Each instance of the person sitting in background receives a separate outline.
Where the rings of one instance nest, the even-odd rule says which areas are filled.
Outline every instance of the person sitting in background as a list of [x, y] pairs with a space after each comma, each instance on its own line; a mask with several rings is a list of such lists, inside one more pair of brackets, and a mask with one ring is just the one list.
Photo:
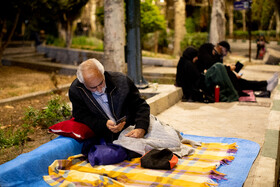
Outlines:
[[263, 59], [265, 52], [266, 52], [265, 47], [265, 43], [267, 43], [267, 41], [266, 41], [264, 36], [262, 35], [256, 40], [257, 46], [257, 50], [256, 59]]
[[[237, 91], [240, 97], [241, 96], [247, 96], [249, 95], [241, 91], [243, 90], [264, 91], [265, 91], [269, 92], [268, 96], [272, 90], [278, 85], [278, 73], [274, 74], [271, 79], [267, 80], [257, 81], [243, 79], [240, 75], [234, 72], [236, 66], [232, 65], [225, 65], [228, 75], [234, 87]], [[231, 52], [229, 43], [225, 41], [220, 41], [215, 47], [213, 44], [209, 43], [204, 44], [199, 48], [198, 57], [201, 65], [200, 71], [202, 72], [209, 69], [212, 65], [218, 62], [223, 63], [223, 57], [227, 55], [228, 52]]]
[[[111, 143], [116, 140], [123, 129], [129, 126], [136, 126], [133, 130], [126, 134], [126, 136], [137, 138], [143, 138], [149, 127], [149, 122], [150, 108], [144, 99], [141, 98], [139, 91], [132, 81], [128, 77], [121, 73], [117, 72], [109, 72], [105, 71], [103, 66], [97, 59], [90, 59], [83, 62], [78, 66], [77, 75], [77, 79], [74, 80], [69, 90], [69, 97], [73, 107], [72, 114], [76, 121], [83, 123], [91, 128], [98, 138], [103, 138], [107, 143]], [[116, 124], [116, 121], [125, 116], [127, 117], [126, 121]]]
[[181, 56], [177, 66], [176, 81], [176, 86], [182, 87], [184, 98], [185, 99], [189, 101], [192, 100], [196, 101], [197, 99], [197, 93], [200, 88], [201, 88], [202, 82], [201, 77], [200, 79], [201, 74], [198, 69], [196, 62], [198, 58], [197, 55], [198, 55], [198, 51], [194, 48], [192, 47], [188, 47], [183, 53], [183, 55]]
[[200, 61], [203, 65], [204, 71], [204, 69], [208, 69], [214, 64], [217, 62], [223, 63], [223, 57], [227, 55], [229, 51], [230, 53], [231, 51], [230, 46], [228, 42], [226, 41], [220, 41], [216, 46], [211, 43], [207, 43], [203, 44], [199, 47], [199, 57]]
[[238, 100], [238, 96], [226, 72], [225, 67], [221, 63], [217, 63], [209, 68], [209, 70], [205, 73], [200, 71], [201, 67], [202, 67], [201, 62], [198, 58], [198, 50], [192, 47], [188, 47], [183, 53], [182, 57], [180, 59], [177, 66], [176, 83], [177, 86], [182, 87], [183, 93], [184, 94], [183, 99], [187, 101], [197, 101], [207, 103], [214, 101], [213, 93], [214, 95], [213, 89], [211, 89], [212, 84], [216, 85], [216, 83], [220, 85], [221, 94], [220, 101], [234, 101]]

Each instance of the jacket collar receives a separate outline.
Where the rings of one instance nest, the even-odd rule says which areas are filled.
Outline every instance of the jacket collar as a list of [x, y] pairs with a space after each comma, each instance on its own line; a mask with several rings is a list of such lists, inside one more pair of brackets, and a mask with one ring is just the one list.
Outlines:
[[107, 87], [106, 91], [109, 95], [110, 94], [116, 89], [116, 86], [113, 80], [112, 79], [111, 74], [110, 76], [110, 72], [105, 71], [104, 73], [106, 85]]

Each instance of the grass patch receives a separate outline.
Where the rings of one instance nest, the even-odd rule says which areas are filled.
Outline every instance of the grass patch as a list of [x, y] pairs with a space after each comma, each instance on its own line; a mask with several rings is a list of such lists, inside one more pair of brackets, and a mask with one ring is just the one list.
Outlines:
[[18, 93], [12, 92], [8, 92], [8, 95], [12, 97], [18, 96]]
[[[31, 132], [31, 131], [28, 126], [29, 125], [22, 125], [22, 127], [21, 128], [16, 130], [15, 127], [9, 127], [5, 129], [0, 129], [0, 148], [10, 148], [8, 147], [23, 145], [28, 138], [28, 133]], [[1, 124], [0, 126], [1, 128]]]
[[32, 107], [28, 107], [24, 115], [24, 123], [18, 127], [12, 126], [6, 127], [0, 126], [0, 148], [8, 148], [14, 146], [23, 146], [28, 139], [28, 135], [33, 134], [33, 129], [38, 127], [41, 128], [47, 128], [57, 123], [67, 119], [71, 116], [71, 108], [66, 102], [62, 101], [60, 96], [56, 95], [51, 98], [52, 99], [48, 102], [47, 106], [40, 110], [35, 109]]

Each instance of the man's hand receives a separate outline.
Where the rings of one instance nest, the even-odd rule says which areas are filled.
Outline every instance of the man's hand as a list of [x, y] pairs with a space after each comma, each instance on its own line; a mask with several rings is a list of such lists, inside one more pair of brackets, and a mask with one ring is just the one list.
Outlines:
[[108, 120], [106, 124], [107, 128], [114, 133], [116, 133], [120, 132], [123, 128], [125, 126], [126, 122], [124, 122], [117, 124], [113, 121], [112, 120]]
[[236, 68], [236, 66], [234, 65], [226, 65], [229, 66], [231, 71], [234, 71]]
[[143, 138], [145, 134], [145, 130], [143, 129], [135, 129], [131, 131], [124, 136], [138, 138]]

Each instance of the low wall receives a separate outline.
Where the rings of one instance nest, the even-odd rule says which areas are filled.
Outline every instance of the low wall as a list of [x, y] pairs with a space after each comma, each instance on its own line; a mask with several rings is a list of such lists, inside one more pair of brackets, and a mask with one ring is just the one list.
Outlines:
[[62, 64], [78, 65], [82, 62], [90, 58], [95, 58], [101, 62], [102, 64], [103, 60], [103, 52], [98, 52], [86, 50], [61, 48], [60, 47], [46, 46], [45, 46], [42, 45], [37, 47], [37, 52], [42, 53], [43, 53], [48, 57], [53, 59], [57, 62], [64, 63]]
[[[42, 45], [37, 47], [37, 52], [42, 53], [43, 53], [48, 57], [54, 59], [55, 61], [63, 64], [78, 65], [82, 62], [90, 58], [95, 58], [101, 62], [103, 65], [103, 59], [104, 54], [103, 52], [99, 52], [87, 50], [76, 49], [68, 48], [70, 49], [65, 48], [49, 46]], [[173, 60], [158, 58], [147, 57], [143, 57], [142, 60], [142, 64], [145, 65], [166, 66], [173, 67], [177, 66], [177, 61], [179, 60]]]

